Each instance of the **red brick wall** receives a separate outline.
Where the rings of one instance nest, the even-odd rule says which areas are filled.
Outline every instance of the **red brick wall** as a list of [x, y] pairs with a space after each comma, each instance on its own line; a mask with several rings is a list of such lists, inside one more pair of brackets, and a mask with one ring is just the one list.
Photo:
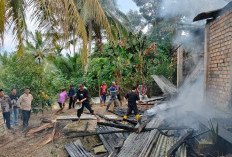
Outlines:
[[215, 105], [221, 108], [222, 109], [226, 109], [231, 107], [230, 103], [231, 99], [231, 77], [232, 75], [231, 70], [232, 63], [231, 65], [232, 51], [232, 9], [219, 17], [214, 21], [210, 23], [209, 22], [208, 43], [208, 60], [207, 85], [207, 97], [210, 104]]

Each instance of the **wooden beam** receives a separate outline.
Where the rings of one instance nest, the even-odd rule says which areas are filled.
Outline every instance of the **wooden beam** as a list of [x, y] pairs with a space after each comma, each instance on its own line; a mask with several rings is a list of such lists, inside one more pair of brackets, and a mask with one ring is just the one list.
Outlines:
[[207, 88], [208, 78], [208, 73], [209, 69], [208, 71], [209, 53], [209, 24], [206, 24], [205, 29], [205, 37], [204, 41], [205, 39], [204, 46], [204, 99], [206, 103], [207, 97], [207, 90], [208, 86]]
[[177, 51], [177, 88], [178, 88], [182, 85], [183, 81], [183, 52], [184, 50], [183, 45], [179, 47]]
[[126, 130], [131, 131], [135, 131], [136, 129], [136, 128], [121, 124], [106, 123], [102, 122], [97, 122], [97, 125], [100, 125], [113, 127]]
[[186, 139], [192, 135], [193, 134], [193, 130], [188, 130], [190, 131], [186, 131], [188, 132], [186, 133], [172, 146], [168, 151], [167, 156], [170, 156], [174, 154], [178, 149], [186, 140]]

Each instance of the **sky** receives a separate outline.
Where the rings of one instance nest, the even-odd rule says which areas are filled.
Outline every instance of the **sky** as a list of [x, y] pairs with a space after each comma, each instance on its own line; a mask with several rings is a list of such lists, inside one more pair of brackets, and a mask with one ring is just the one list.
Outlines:
[[[10, 31], [5, 34], [4, 43], [4, 47], [0, 49], [0, 53], [5, 52], [3, 51], [11, 52], [16, 50], [16, 41], [13, 36], [11, 32], [10, 34]], [[117, 0], [118, 6], [120, 10], [126, 14], [127, 13], [131, 10], [136, 10], [138, 9], [135, 3], [131, 0]], [[29, 31], [33, 31], [35, 29], [33, 22], [28, 21], [27, 23], [28, 25], [28, 29]]]
[[138, 8], [135, 3], [131, 0], [117, 0], [118, 5], [120, 10], [124, 12], [125, 13], [127, 13], [131, 10], [137, 10]]

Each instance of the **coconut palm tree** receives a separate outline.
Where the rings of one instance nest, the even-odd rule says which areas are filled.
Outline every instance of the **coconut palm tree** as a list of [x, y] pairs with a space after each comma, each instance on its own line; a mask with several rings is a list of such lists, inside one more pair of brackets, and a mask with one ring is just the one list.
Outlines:
[[[3, 45], [4, 39], [4, 34], [7, 28], [12, 29], [15, 36], [18, 42], [18, 47], [17, 54], [22, 56], [24, 49], [24, 42], [27, 38], [28, 33], [27, 29], [26, 16], [27, 12], [31, 11], [33, 20], [37, 21], [39, 28], [46, 32], [56, 32], [64, 34], [62, 40], [65, 42], [70, 41], [70, 39], [75, 39], [79, 37], [83, 40], [83, 48], [81, 52], [81, 59], [83, 67], [85, 67], [85, 71], [87, 71], [88, 65], [87, 45], [87, 41], [89, 42], [88, 47], [88, 53], [90, 54], [91, 50], [92, 36], [93, 30], [95, 30], [97, 38], [102, 36], [102, 32], [103, 28], [109, 40], [117, 39], [119, 33], [124, 32], [121, 30], [126, 30], [117, 18], [108, 10], [106, 6], [110, 6], [110, 0], [45, 0], [0, 0], [0, 40], [2, 44], [0, 46]], [[87, 34], [86, 27], [89, 33], [88, 41], [87, 38]], [[119, 13], [119, 10], [114, 12]], [[101, 3], [105, 5], [102, 7]]]
[[79, 11], [80, 10], [81, 17], [82, 17], [84, 22], [87, 27], [88, 37], [88, 44], [87, 59], [87, 63], [85, 67], [85, 71], [87, 71], [89, 62], [89, 60], [92, 48], [92, 41], [93, 33], [95, 33], [94, 37], [97, 42], [97, 44], [100, 47], [102, 39], [102, 31], [100, 30], [104, 29], [106, 34], [111, 41], [116, 41], [120, 38], [118, 37], [123, 37], [127, 35], [127, 29], [121, 23], [117, 18], [118, 17], [119, 17], [124, 20], [128, 20], [126, 16], [116, 7], [116, 1], [108, 0], [76, 0], [76, 4]]

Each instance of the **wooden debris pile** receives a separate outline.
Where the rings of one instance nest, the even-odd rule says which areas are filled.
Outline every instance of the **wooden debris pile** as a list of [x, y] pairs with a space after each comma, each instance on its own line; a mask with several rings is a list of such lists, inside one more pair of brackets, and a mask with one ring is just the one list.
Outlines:
[[42, 122], [47, 122], [41, 126], [37, 128], [34, 128], [30, 130], [26, 133], [26, 137], [32, 137], [37, 135], [41, 135], [44, 137], [40, 139], [33, 145], [33, 146], [34, 147], [30, 148], [30, 152], [32, 153], [36, 150], [40, 148], [41, 148], [47, 144], [51, 142], [56, 138], [60, 136], [61, 132], [62, 131], [59, 123], [54, 120], [49, 120], [43, 119]]
[[77, 141], [69, 143], [65, 145], [65, 149], [66, 149], [70, 156], [71, 157], [94, 157], [91, 153], [84, 148], [80, 140], [77, 140]]

